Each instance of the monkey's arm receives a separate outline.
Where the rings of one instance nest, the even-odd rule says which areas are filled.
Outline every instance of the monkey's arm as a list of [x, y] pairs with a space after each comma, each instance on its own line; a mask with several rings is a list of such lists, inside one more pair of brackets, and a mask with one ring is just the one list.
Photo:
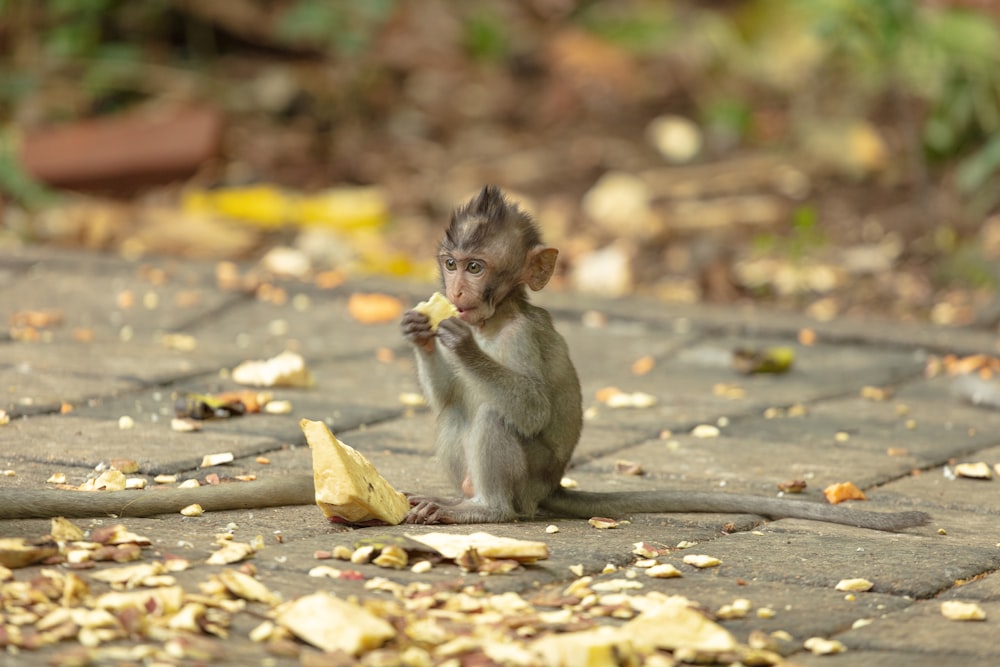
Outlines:
[[65, 491], [50, 489], [0, 489], [0, 519], [17, 519], [63, 517], [89, 517], [112, 516], [145, 517], [176, 512], [189, 505], [197, 503], [207, 511], [250, 509], [288, 505], [303, 505], [316, 503], [312, 474], [294, 474], [285, 476], [277, 476], [251, 482], [237, 482], [186, 489], [177, 488], [160, 490], [100, 492]]
[[[513, 350], [510, 358], [519, 360], [519, 368], [510, 367], [487, 354], [476, 341], [469, 326], [455, 317], [439, 324], [438, 336], [441, 343], [455, 354], [460, 361], [462, 372], [468, 375], [480, 401], [489, 404], [523, 435], [534, 435], [549, 424], [551, 416], [551, 404], [544, 380], [537, 374], [519, 369], [541, 369], [545, 364], [533, 337], [513, 332], [507, 334], [506, 347]], [[519, 326], [510, 321], [507, 327]]]
[[886, 531], [893, 531], [925, 524], [930, 516], [920, 511], [882, 513], [828, 505], [806, 501], [739, 494], [708, 492], [651, 491], [647, 492], [592, 492], [572, 491], [560, 488], [540, 503], [542, 509], [560, 517], [585, 518], [593, 516], [618, 516], [635, 513], [731, 513], [754, 514], [772, 518], [800, 518]]
[[427, 316], [415, 310], [405, 312], [402, 321], [402, 330], [405, 337], [414, 345], [420, 385], [432, 409], [439, 411], [446, 403], [450, 402], [455, 382], [453, 372], [436, 349], [435, 339], [436, 335]]

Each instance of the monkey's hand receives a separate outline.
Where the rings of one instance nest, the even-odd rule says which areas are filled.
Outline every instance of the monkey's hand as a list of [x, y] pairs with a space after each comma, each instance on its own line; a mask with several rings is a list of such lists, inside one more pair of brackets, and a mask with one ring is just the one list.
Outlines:
[[470, 352], [478, 348], [471, 327], [465, 322], [455, 317], [451, 317], [441, 322], [438, 327], [437, 336], [443, 346], [457, 353]]
[[429, 353], [433, 351], [434, 347], [434, 339], [436, 335], [431, 326], [429, 318], [425, 315], [415, 310], [409, 310], [403, 316], [401, 325], [403, 334], [406, 339], [415, 346]]

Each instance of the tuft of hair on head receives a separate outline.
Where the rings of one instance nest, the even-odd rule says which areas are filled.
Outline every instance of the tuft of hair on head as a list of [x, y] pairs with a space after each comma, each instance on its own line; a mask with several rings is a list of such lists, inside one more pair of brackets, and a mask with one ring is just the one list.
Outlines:
[[505, 238], [512, 241], [517, 240], [520, 248], [526, 251], [542, 243], [541, 234], [531, 217], [515, 203], [509, 201], [501, 189], [494, 185], [485, 185], [479, 193], [454, 211], [442, 245], [454, 249], [469, 249], [481, 246], [490, 239]]

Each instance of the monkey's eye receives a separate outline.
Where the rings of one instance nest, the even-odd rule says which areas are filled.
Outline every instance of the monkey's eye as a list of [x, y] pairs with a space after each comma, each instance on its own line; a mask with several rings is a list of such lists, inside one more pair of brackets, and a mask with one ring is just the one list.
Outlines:
[[477, 261], [470, 261], [466, 268], [467, 272], [474, 275], [483, 272], [483, 264]]
[[446, 258], [444, 261], [444, 265], [447, 271], [455, 271], [457, 267], [457, 262], [452, 258]]

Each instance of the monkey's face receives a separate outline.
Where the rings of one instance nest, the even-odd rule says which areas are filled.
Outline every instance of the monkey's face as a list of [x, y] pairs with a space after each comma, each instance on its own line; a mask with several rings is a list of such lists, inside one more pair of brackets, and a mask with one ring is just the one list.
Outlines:
[[493, 315], [495, 308], [495, 285], [491, 278], [490, 266], [484, 259], [454, 253], [444, 253], [438, 259], [446, 296], [458, 310], [460, 319], [473, 326], [479, 326]]

